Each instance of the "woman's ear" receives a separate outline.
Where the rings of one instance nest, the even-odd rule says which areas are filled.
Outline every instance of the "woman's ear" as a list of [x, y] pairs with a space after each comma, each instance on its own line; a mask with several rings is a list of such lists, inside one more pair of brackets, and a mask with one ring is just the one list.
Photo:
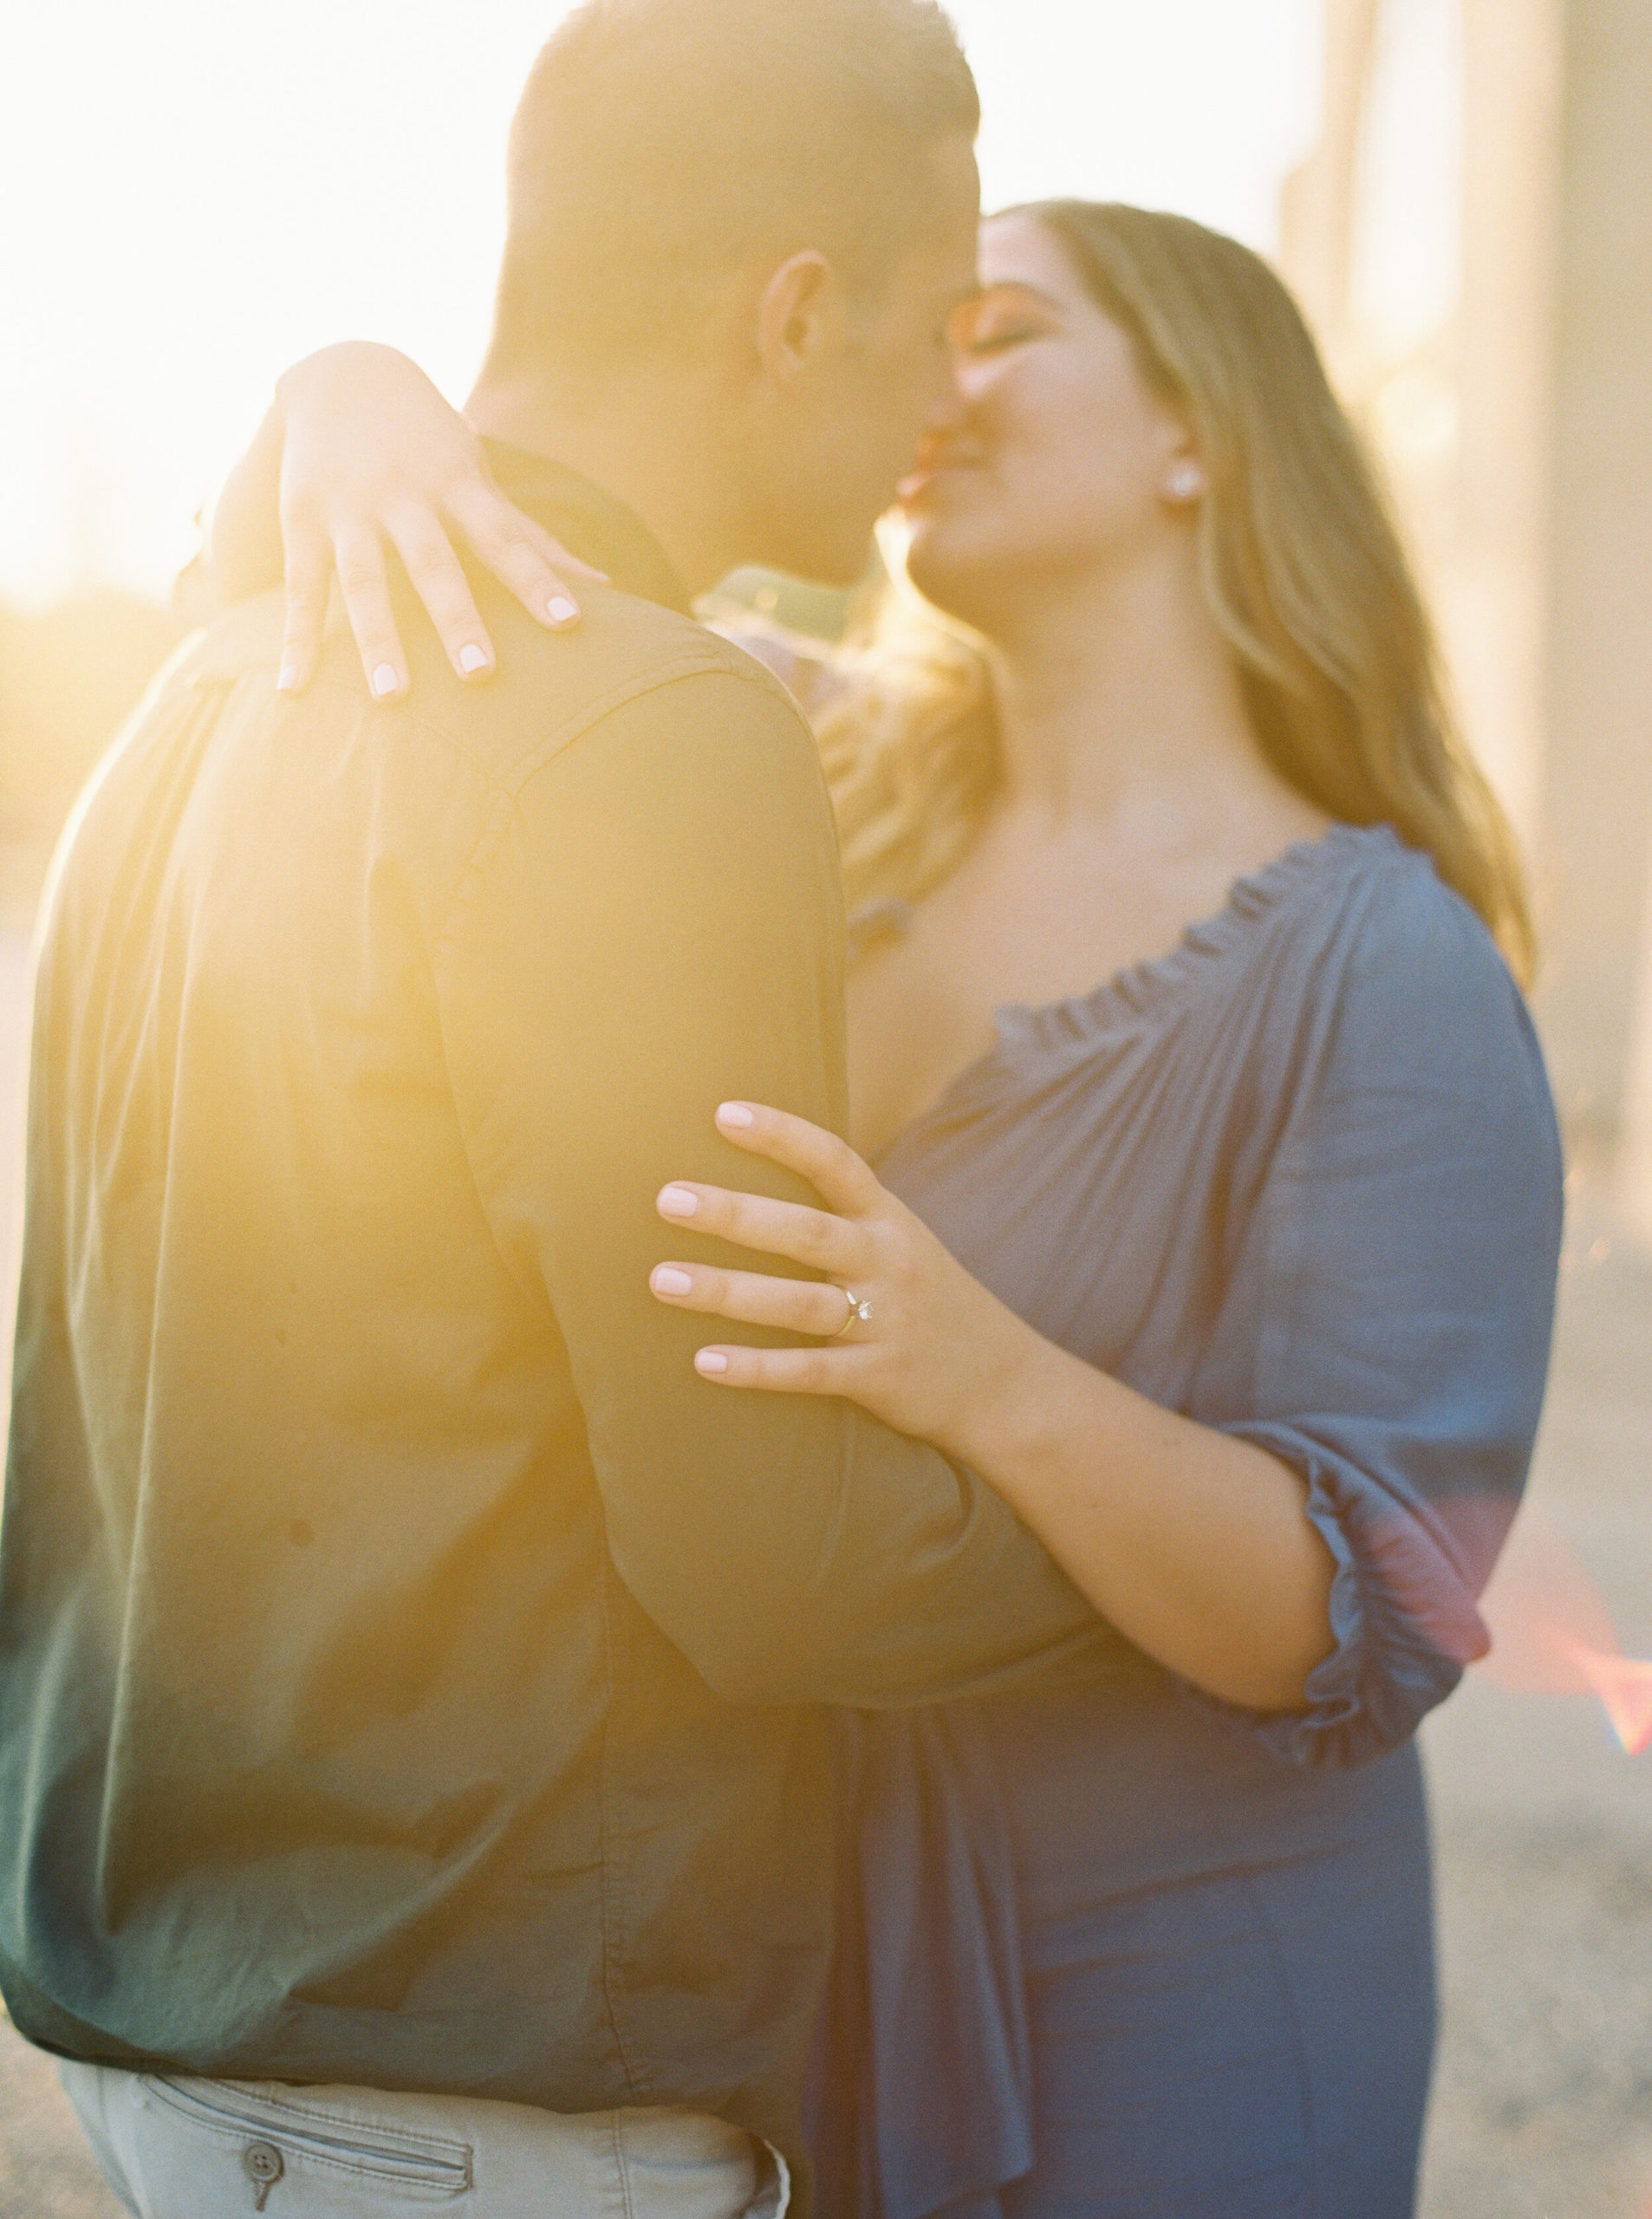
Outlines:
[[844, 321], [842, 285], [830, 261], [816, 249], [795, 253], [775, 270], [764, 289], [758, 305], [758, 344], [764, 371], [776, 385], [788, 384], [833, 351], [841, 342]]

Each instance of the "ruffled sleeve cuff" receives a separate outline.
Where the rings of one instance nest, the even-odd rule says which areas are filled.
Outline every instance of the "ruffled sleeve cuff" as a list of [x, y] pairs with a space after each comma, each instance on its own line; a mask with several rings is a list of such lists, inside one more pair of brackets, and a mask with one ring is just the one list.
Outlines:
[[1467, 1577], [1433, 1523], [1440, 1513], [1421, 1514], [1390, 1488], [1287, 1425], [1243, 1422], [1220, 1429], [1259, 1446], [1299, 1471], [1308, 1483], [1307, 1514], [1325, 1541], [1336, 1565], [1329, 1605], [1334, 1647], [1305, 1681], [1306, 1709], [1280, 1713], [1252, 1711], [1190, 1688], [1199, 1702], [1227, 1716], [1289, 1762], [1310, 1767], [1356, 1766], [1396, 1749], [1412, 1735], [1426, 1714], [1454, 1690], [1467, 1665], [1486, 1653], [1491, 1643]]

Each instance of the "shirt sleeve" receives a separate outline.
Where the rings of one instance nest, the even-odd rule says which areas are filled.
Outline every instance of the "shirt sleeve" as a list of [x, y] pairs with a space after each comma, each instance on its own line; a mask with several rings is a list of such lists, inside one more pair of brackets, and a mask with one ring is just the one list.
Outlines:
[[1221, 1428], [1272, 1452], [1307, 1480], [1308, 1513], [1332, 1553], [1331, 1652], [1308, 1678], [1302, 1713], [1239, 1715], [1280, 1755], [1304, 1765], [1356, 1763], [1399, 1746], [1490, 1643], [1476, 1605], [1519, 1502], [1531, 1458], [1547, 1368], [1562, 1215], [1560, 1145], [1540, 1052], [1525, 1003], [1477, 918], [1430, 878], [1411, 885], [1361, 930], [1298, 1098], [1230, 1300], [1252, 1303], [1263, 1322], [1251, 1415]]
[[457, 901], [437, 966], [452, 1076], [479, 1191], [504, 1258], [563, 1342], [585, 1422], [615, 1567], [634, 1597], [720, 1694], [746, 1701], [824, 1701], [875, 1707], [989, 1689], [1089, 1643], [1098, 1622], [1033, 1537], [976, 1476], [836, 1399], [733, 1392], [700, 1380], [691, 1363], [708, 1322], [656, 1303], [647, 1274], [667, 1253], [728, 1260], [728, 1251], [659, 1219], [654, 1197], [673, 1176], [802, 1195], [789, 1175], [730, 1147], [714, 1129], [715, 1105], [732, 1095], [771, 1103], [842, 1129], [842, 902], [834, 834], [816, 753], [797, 713], [766, 680], [712, 669], [669, 680], [615, 708], [537, 771], [508, 808]]

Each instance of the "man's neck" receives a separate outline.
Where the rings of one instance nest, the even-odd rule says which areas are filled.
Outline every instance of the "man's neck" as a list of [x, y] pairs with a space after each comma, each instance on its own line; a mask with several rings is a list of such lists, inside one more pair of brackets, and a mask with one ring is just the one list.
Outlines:
[[482, 435], [545, 456], [580, 472], [631, 508], [654, 535], [692, 596], [708, 591], [750, 556], [742, 500], [738, 454], [731, 451], [726, 405], [691, 374], [634, 374], [611, 380], [598, 399], [579, 403], [537, 379], [502, 377], [485, 369], [465, 407], [466, 418]]

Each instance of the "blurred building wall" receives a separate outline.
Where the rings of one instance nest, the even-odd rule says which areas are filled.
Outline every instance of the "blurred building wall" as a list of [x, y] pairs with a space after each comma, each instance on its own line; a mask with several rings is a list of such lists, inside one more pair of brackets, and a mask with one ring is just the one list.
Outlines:
[[1542, 1001], [1545, 1033], [1577, 1123], [1617, 1146], [1620, 1184], [1631, 1213], [1652, 1233], [1652, 1086], [1638, 1066], [1652, 1014], [1652, 10], [1644, 0], [1566, 0], [1555, 291], [1551, 577], [1548, 614], [1548, 736], [1539, 820], [1543, 856], [1554, 887], [1552, 981]]
[[[1281, 258], [1316, 322], [1339, 381], [1381, 446], [1441, 623], [1471, 740], [1503, 793], [1532, 860], [1545, 953], [1537, 1006], [1573, 1150], [1609, 1169], [1630, 1218], [1652, 1239], [1652, 8], [1648, 0], [1326, 0], [1326, 124], [1320, 148], [1286, 188]], [[1443, 222], [1454, 227], [1461, 258], [1454, 295], [1429, 329], [1397, 328], [1361, 296], [1360, 244], [1386, 180], [1370, 162], [1372, 120], [1395, 27], [1452, 41], [1460, 145]], [[1389, 165], [1408, 159], [1405, 133], [1388, 130], [1382, 150]]]

